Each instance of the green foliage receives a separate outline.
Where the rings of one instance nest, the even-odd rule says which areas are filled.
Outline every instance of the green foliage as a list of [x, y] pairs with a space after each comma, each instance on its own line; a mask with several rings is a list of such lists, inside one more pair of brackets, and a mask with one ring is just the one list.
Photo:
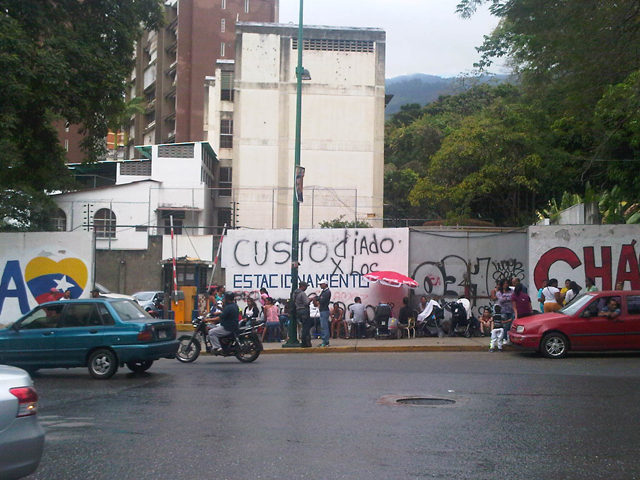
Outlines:
[[35, 231], [50, 231], [53, 227], [50, 222], [51, 214], [57, 210], [57, 206], [49, 196], [42, 192], [34, 191], [18, 191], [9, 189], [3, 191], [0, 195], [0, 232]]
[[400, 170], [409, 167], [420, 176], [409, 196], [412, 207], [424, 213], [432, 212], [442, 219], [472, 218], [492, 221], [499, 225], [522, 225], [535, 220], [539, 211], [555, 217], [563, 209], [578, 201], [583, 193], [585, 202], [599, 201], [605, 222], [636, 222], [640, 220], [640, 176], [636, 173], [640, 152], [640, 56], [636, 53], [640, 40], [640, 4], [634, 0], [603, 2], [599, 0], [568, 0], [561, 2], [542, 0], [461, 0], [456, 11], [464, 17], [471, 16], [480, 5], [487, 4], [492, 14], [500, 18], [500, 23], [479, 49], [482, 56], [478, 66], [483, 69], [490, 67], [496, 57], [506, 57], [519, 79], [518, 85], [476, 86], [457, 95], [450, 95], [426, 106], [413, 122], [387, 125], [386, 162]]
[[120, 0], [61, 0], [53, 1], [31, 0], [0, 0], [0, 70], [4, 73], [0, 78], [0, 126], [3, 132], [0, 148], [1, 188], [31, 188], [37, 191], [64, 188], [64, 177], [68, 176], [64, 163], [65, 151], [60, 146], [52, 121], [61, 118], [73, 124], [80, 124], [87, 135], [83, 145], [87, 150], [87, 157], [91, 160], [103, 153], [109, 119], [123, 112], [125, 83], [133, 68], [134, 43], [144, 27], [155, 28], [162, 19], [161, 3], [157, 0], [124, 1]]
[[[89, 161], [94, 160], [105, 151], [104, 139], [107, 134], [109, 121], [125, 110], [124, 93], [126, 82], [133, 68], [134, 43], [144, 28], [156, 28], [162, 20], [162, 8], [160, 0], [59, 0], [53, 1], [31, 0], [0, 0], [0, 129], [0, 188], [6, 192], [0, 197], [1, 218], [12, 217], [3, 227], [25, 229], [44, 227], [42, 219], [48, 203], [42, 196], [44, 191], [70, 189], [72, 180], [65, 164], [65, 151], [61, 146], [53, 122], [62, 119], [81, 126], [86, 137], [83, 143]], [[23, 197], [14, 192], [24, 192]]]
[[339, 218], [328, 221], [323, 221], [319, 223], [321, 228], [371, 228], [370, 224], [366, 222], [358, 220], [359, 221], [347, 221], [343, 220], [346, 215], [341, 215]]

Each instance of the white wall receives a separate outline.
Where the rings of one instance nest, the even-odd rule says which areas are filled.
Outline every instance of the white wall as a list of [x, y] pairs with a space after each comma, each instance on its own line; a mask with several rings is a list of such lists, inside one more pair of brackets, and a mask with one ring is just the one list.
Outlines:
[[23, 314], [44, 301], [51, 288], [57, 288], [61, 293], [67, 288], [71, 289], [73, 298], [88, 297], [93, 284], [92, 237], [91, 232], [78, 231], [54, 233], [0, 233], [0, 242], [0, 324], [6, 325], [16, 320]]
[[[392, 270], [406, 275], [408, 271], [408, 229], [373, 229], [327, 229], [301, 230], [299, 237], [300, 244], [299, 257], [300, 261], [299, 278], [309, 283], [308, 293], [319, 292], [319, 280], [327, 279], [335, 300], [350, 304], [356, 296], [360, 296], [364, 304], [377, 305], [378, 301], [390, 301], [400, 306], [402, 297], [408, 294], [408, 289], [388, 287], [370, 283], [360, 275], [379, 270]], [[265, 286], [273, 298], [289, 298], [291, 286], [290, 270], [291, 230], [230, 230], [223, 243], [222, 267], [226, 269], [226, 289], [250, 295]]]
[[640, 225], [572, 225], [564, 226], [529, 227], [529, 244], [530, 284], [540, 288], [543, 279], [556, 278], [562, 285], [567, 278], [573, 280], [584, 287], [585, 276], [595, 277], [596, 285], [601, 290], [613, 289], [617, 281], [624, 281], [624, 289], [640, 289], [640, 278], [637, 243], [640, 239]]
[[[67, 217], [67, 231], [80, 231], [85, 229], [87, 224], [93, 224], [93, 215], [100, 209], [104, 208], [112, 210], [116, 216], [116, 222], [119, 226], [116, 230], [116, 237], [111, 239], [97, 238], [97, 249], [112, 250], [112, 249], [137, 250], [146, 249], [148, 245], [148, 236], [147, 231], [136, 231], [135, 225], [146, 226], [155, 224], [155, 208], [150, 211], [149, 207], [150, 189], [157, 186], [158, 182], [148, 181], [130, 184], [61, 194], [53, 196], [54, 201], [65, 213]], [[90, 215], [86, 215], [87, 207], [89, 205]]]

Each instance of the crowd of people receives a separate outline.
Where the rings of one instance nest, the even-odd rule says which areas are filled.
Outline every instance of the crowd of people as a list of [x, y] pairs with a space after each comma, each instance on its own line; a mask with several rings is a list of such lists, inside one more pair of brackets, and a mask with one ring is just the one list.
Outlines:
[[[320, 347], [328, 347], [332, 338], [363, 338], [376, 335], [380, 326], [375, 312], [373, 318], [366, 310], [390, 312], [385, 326], [395, 331], [395, 336], [400, 337], [404, 331], [413, 329], [415, 336], [454, 336], [459, 334], [491, 337], [490, 351], [501, 350], [503, 345], [510, 344], [509, 331], [514, 320], [538, 313], [555, 312], [575, 299], [582, 291], [589, 292], [597, 291], [593, 278], [586, 277], [584, 289], [574, 280], [566, 279], [561, 289], [556, 278], [545, 280], [533, 300], [529, 294], [527, 288], [518, 277], [499, 279], [490, 294], [492, 305], [483, 309], [479, 319], [473, 316], [471, 302], [462, 295], [457, 299], [442, 305], [435, 298], [421, 297], [417, 308], [412, 308], [409, 297], [405, 297], [396, 317], [393, 313], [394, 304], [379, 304], [377, 308], [364, 306], [360, 297], [355, 297], [353, 304], [347, 307], [340, 302], [331, 302], [331, 292], [326, 282], [319, 283], [320, 291], [307, 294], [308, 284], [302, 280], [293, 293], [293, 302], [291, 306], [289, 300], [271, 298], [265, 288], [261, 288], [259, 298], [247, 297], [245, 309], [240, 313], [241, 321], [247, 324], [266, 323], [262, 335], [263, 342], [269, 329], [278, 329], [277, 340], [283, 341], [287, 338], [290, 316], [294, 317], [298, 325], [301, 347], [312, 347], [311, 338], [321, 339]], [[210, 302], [220, 306], [225, 294], [225, 288], [221, 286], [210, 291]], [[616, 316], [620, 312], [619, 305], [605, 305], [601, 310], [604, 316]], [[444, 320], [446, 308], [451, 312], [448, 328]], [[618, 283], [615, 290], [622, 290], [623, 285]]]

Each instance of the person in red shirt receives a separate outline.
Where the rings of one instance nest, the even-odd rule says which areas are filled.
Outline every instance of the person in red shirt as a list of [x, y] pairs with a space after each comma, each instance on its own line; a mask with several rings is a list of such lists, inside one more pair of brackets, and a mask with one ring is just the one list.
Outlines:
[[530, 298], [528, 294], [523, 291], [523, 287], [522, 283], [518, 283], [515, 287], [513, 294], [511, 296], [511, 300], [515, 317], [515, 319], [521, 318], [532, 315], [533, 311]]

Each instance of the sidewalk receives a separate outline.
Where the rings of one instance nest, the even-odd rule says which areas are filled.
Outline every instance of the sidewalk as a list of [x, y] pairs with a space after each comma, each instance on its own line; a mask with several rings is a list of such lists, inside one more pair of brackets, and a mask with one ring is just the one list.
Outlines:
[[[330, 347], [320, 348], [321, 339], [312, 339], [313, 348], [283, 348], [283, 342], [263, 342], [264, 349], [263, 354], [327, 353], [379, 352], [413, 352], [432, 351], [449, 352], [472, 351], [489, 351], [489, 336], [469, 338], [461, 337], [428, 337], [393, 339], [384, 339], [376, 340], [372, 338], [362, 339], [338, 339], [330, 341]], [[193, 331], [190, 325], [178, 325], [178, 331]], [[513, 347], [505, 346], [506, 351]]]

